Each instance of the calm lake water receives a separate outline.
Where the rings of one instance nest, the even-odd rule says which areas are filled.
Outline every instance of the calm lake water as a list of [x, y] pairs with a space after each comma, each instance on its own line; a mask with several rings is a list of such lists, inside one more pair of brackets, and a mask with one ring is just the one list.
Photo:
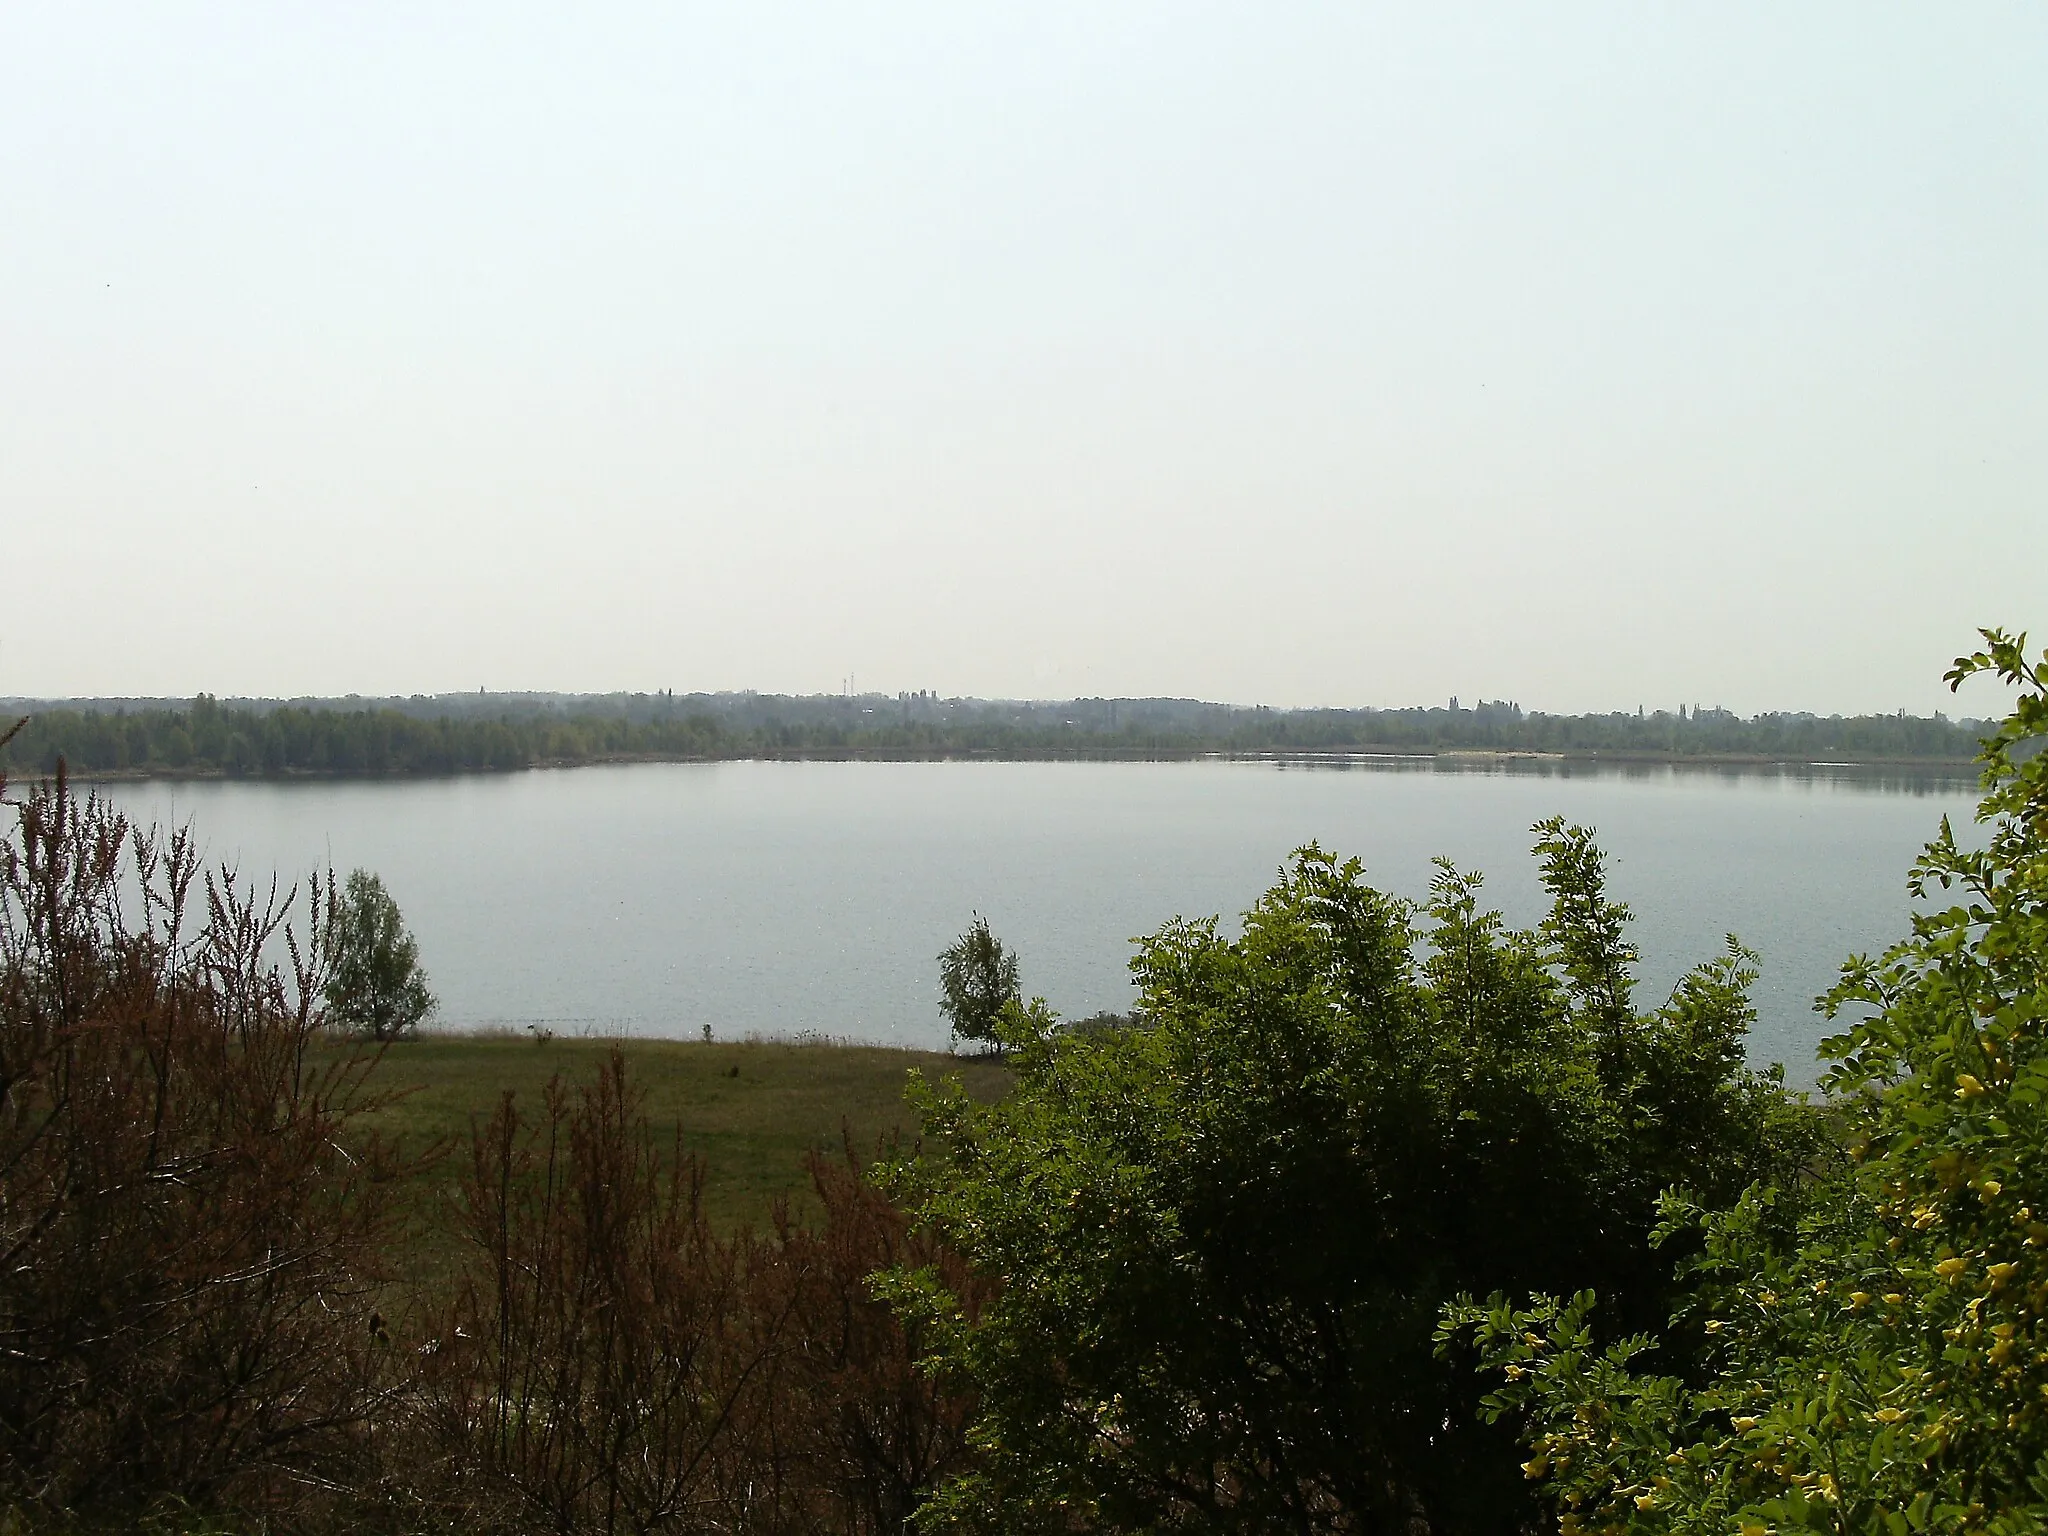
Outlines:
[[1198, 763], [743, 763], [642, 765], [406, 782], [121, 784], [111, 797], [146, 820], [191, 822], [210, 855], [251, 873], [365, 866], [381, 873], [417, 935], [447, 1023], [662, 1035], [816, 1034], [942, 1047], [934, 958], [978, 910], [1021, 955], [1025, 987], [1072, 1017], [1129, 1005], [1129, 939], [1176, 915], [1235, 915], [1255, 899], [1292, 848], [1309, 840], [1364, 859], [1376, 884], [1413, 897], [1427, 893], [1436, 853], [1486, 874], [1491, 899], [1517, 925], [1542, 915], [1528, 827], [1551, 813], [1596, 827], [1611, 859], [1613, 893], [1636, 909], [1647, 1001], [1734, 932], [1764, 957], [1753, 1058], [1785, 1062], [1794, 1081], [1811, 1081], [1814, 1045], [1828, 1030], [1810, 1008], [1849, 952], [1882, 947], [1906, 928], [1906, 867], [1946, 813], [1962, 828], [1977, 798], [1968, 779], [1781, 772], [1619, 771], [1553, 764], [1486, 769]]

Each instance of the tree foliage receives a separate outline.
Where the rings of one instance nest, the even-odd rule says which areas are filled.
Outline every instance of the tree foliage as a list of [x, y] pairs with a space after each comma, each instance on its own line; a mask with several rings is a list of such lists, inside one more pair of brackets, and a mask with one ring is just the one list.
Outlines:
[[958, 1038], [1002, 1046], [997, 1026], [1005, 1009], [1021, 1001], [1018, 958], [991, 933], [988, 922], [977, 914], [966, 932], [939, 955], [941, 993], [940, 1006]]
[[359, 868], [352, 871], [339, 895], [333, 898], [327, 931], [328, 967], [324, 993], [329, 1024], [380, 1041], [409, 1039], [437, 1005], [419, 961], [417, 941], [405, 926], [399, 908], [376, 874]]
[[[1761, 1533], [1796, 1529], [1892, 1536], [1921, 1531], [2038, 1532], [2048, 1527], [2048, 752], [2048, 657], [2030, 664], [2023, 637], [1986, 630], [1984, 649], [1956, 661], [1949, 683], [1990, 671], [2022, 692], [1985, 752], [1984, 847], [1960, 845], [1946, 820], [1911, 872], [1911, 893], [1952, 903], [1914, 916], [1910, 934], [1878, 960], [1851, 960], [1825, 1006], [1861, 1015], [1823, 1048], [1853, 1162], [1833, 1178], [1758, 1183], [1732, 1204], [1673, 1198], [1665, 1230], [1696, 1245], [1687, 1289], [1668, 1326], [1603, 1346], [1592, 1328], [1609, 1303], [1605, 1294], [1458, 1308], [1446, 1335], [1473, 1329], [1499, 1385], [1488, 1411], [1526, 1425], [1534, 1450], [1527, 1469], [1561, 1510], [1564, 1531]], [[1706, 1372], [1647, 1368], [1685, 1355], [1689, 1337], [1709, 1342]]]
[[1626, 910], [1606, 897], [1602, 859], [1587, 831], [1552, 821], [1535, 829], [1553, 912], [1538, 931], [1515, 932], [1479, 903], [1480, 881], [1446, 865], [1422, 910], [1368, 886], [1360, 864], [1304, 847], [1228, 940], [1213, 921], [1175, 921], [1141, 943], [1133, 968], [1143, 994], [1135, 1025], [1110, 1031], [1066, 1032], [1041, 1004], [1006, 1009], [1000, 1032], [1017, 1051], [1017, 1087], [1006, 1101], [981, 1107], [954, 1089], [921, 1092], [932, 1155], [898, 1168], [899, 1189], [925, 1221], [1001, 1289], [975, 1319], [934, 1276], [901, 1270], [887, 1282], [898, 1305], [935, 1327], [935, 1365], [978, 1391], [977, 1467], [945, 1488], [930, 1518], [973, 1529], [1362, 1530], [1504, 1531], [1529, 1511], [1511, 1435], [1477, 1421], [1478, 1384], [1431, 1348], [1438, 1308], [1461, 1289], [1596, 1284], [1620, 1298], [1622, 1318], [1661, 1318], [1670, 1298], [1668, 1265], [1648, 1243], [1660, 1189], [1686, 1179], [1726, 1198], [1806, 1152], [1811, 1133], [1785, 1114], [1779, 1085], [1742, 1067], [1751, 959], [1736, 943], [1688, 976], [1661, 1008], [1637, 1010]]

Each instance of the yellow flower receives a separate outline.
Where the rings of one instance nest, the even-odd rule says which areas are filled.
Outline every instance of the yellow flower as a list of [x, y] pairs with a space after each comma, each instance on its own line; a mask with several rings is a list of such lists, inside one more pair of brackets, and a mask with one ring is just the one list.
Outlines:
[[1960, 1099], [1966, 1099], [1983, 1094], [1985, 1089], [1981, 1081], [1973, 1075], [1965, 1073], [1958, 1075], [1955, 1096]]
[[1656, 1507], [1656, 1497], [1654, 1493], [1645, 1493], [1636, 1497], [1635, 1504], [1639, 1511], [1650, 1511]]
[[2017, 1264], [2012, 1262], [1999, 1262], [1988, 1266], [1986, 1273], [1988, 1280], [1994, 1285], [2000, 1285], [2018, 1269]]
[[1901, 1293], [1893, 1292], [1884, 1294], [1882, 1299], [1887, 1305], [1894, 1306], [1902, 1305], [1905, 1299]]
[[1984, 1198], [1995, 1198], [2002, 1193], [2002, 1184], [1999, 1180], [1986, 1178], [1979, 1186], [1980, 1192]]
[[1752, 1416], [1739, 1416], [1732, 1419], [1733, 1427], [1740, 1432], [1746, 1432], [1755, 1428], [1759, 1422], [1759, 1418]]
[[1526, 1479], [1533, 1480], [1541, 1478], [1548, 1470], [1548, 1462], [1543, 1456], [1538, 1456], [1522, 1464], [1521, 1468], [1525, 1475]]
[[1860, 1290], [1850, 1293], [1848, 1299], [1853, 1309], [1860, 1309], [1868, 1304], [1870, 1297], [1868, 1293]]
[[1901, 1409], [1886, 1407], [1878, 1410], [1873, 1414], [1873, 1418], [1878, 1422], [1885, 1424], [1895, 1423], [1906, 1416]]
[[1966, 1267], [1966, 1261], [1960, 1257], [1953, 1256], [1934, 1264], [1934, 1272], [1946, 1279], [1951, 1279], [1960, 1274]]

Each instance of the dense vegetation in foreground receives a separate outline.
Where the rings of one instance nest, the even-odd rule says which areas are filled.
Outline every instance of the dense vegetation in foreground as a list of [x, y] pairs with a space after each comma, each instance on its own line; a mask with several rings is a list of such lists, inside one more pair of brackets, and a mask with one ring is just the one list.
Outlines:
[[1056, 757], [1142, 758], [1261, 752], [1518, 752], [1631, 759], [1968, 763], [1978, 751], [1981, 723], [1903, 716], [1822, 717], [1771, 713], [1745, 719], [1724, 710], [1680, 708], [1677, 713], [1552, 716], [1507, 703], [1396, 710], [1270, 710], [1163, 700], [1080, 699], [1054, 704], [1017, 704], [927, 697], [784, 698], [755, 695], [638, 695], [592, 699], [468, 698], [276, 706], [197, 699], [188, 706], [37, 707], [0, 762], [20, 773], [52, 773], [60, 759], [80, 774], [202, 774], [231, 776], [436, 774], [641, 759]]
[[27, 1527], [498, 1531], [1485, 1532], [2042, 1532], [2048, 1518], [2048, 760], [2048, 667], [1999, 634], [1951, 675], [1995, 670], [2023, 694], [1988, 750], [1983, 852], [1939, 834], [1913, 873], [1918, 889], [1960, 892], [1882, 959], [1852, 961], [1828, 1006], [1849, 1012], [1824, 1117], [1742, 1065], [1752, 958], [1732, 939], [1661, 1002], [1639, 1000], [1627, 923], [1588, 831], [1551, 820], [1534, 829], [1550, 915], [1525, 932], [1485, 910], [1477, 877], [1447, 867], [1420, 908], [1372, 889], [1357, 863], [1303, 848], [1228, 939], [1213, 921], [1173, 923], [1139, 944], [1135, 1018], [1071, 1029], [1035, 1002], [1002, 1009], [1008, 1092], [912, 1080], [922, 1136], [879, 1162], [808, 1152], [809, 1211], [711, 1220], [687, 1090], [668, 1139], [650, 1123], [651, 1095], [620, 1054], [474, 1104], [446, 1152], [391, 1133], [459, 1118], [397, 1046], [336, 1038], [322, 1012], [331, 907], [277, 905], [196, 866], [187, 838], [143, 835], [57, 782], [20, 796], [0, 868], [0, 1514]]

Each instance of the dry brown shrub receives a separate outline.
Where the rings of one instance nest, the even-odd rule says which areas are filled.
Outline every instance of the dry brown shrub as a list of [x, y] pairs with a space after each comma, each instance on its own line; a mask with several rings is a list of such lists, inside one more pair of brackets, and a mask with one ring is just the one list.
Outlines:
[[939, 1383], [920, 1367], [926, 1342], [869, 1289], [872, 1275], [893, 1268], [935, 1268], [948, 1288], [976, 1310], [989, 1291], [954, 1254], [914, 1227], [865, 1173], [850, 1143], [838, 1159], [813, 1152], [808, 1165], [823, 1217], [813, 1226], [799, 1227], [778, 1211], [772, 1262], [757, 1274], [757, 1310], [774, 1311], [789, 1297], [790, 1343], [780, 1360], [770, 1438], [756, 1459], [778, 1470], [778, 1530], [858, 1533], [863, 1536], [899, 1532], [938, 1480], [964, 1462], [972, 1399]]
[[873, 1271], [898, 1262], [939, 1262], [971, 1294], [970, 1281], [914, 1234], [852, 1159], [811, 1161], [823, 1220], [801, 1227], [780, 1210], [768, 1234], [714, 1232], [702, 1212], [702, 1166], [678, 1146], [664, 1156], [652, 1142], [622, 1058], [615, 1052], [595, 1083], [572, 1089], [555, 1080], [530, 1120], [509, 1094], [475, 1132], [459, 1205], [471, 1255], [459, 1295], [423, 1352], [421, 1517], [476, 1530], [583, 1532], [898, 1532], [932, 1483], [964, 1455], [967, 1406], [918, 1372], [917, 1345], [867, 1286]]
[[596, 1083], [575, 1091], [552, 1081], [538, 1117], [528, 1120], [508, 1093], [490, 1120], [477, 1126], [459, 1205], [472, 1257], [441, 1331], [426, 1346], [421, 1401], [440, 1476], [420, 1492], [445, 1515], [481, 1529], [649, 1530], [691, 1521], [706, 1506], [719, 1447], [745, 1394], [745, 1371], [735, 1376], [739, 1246], [718, 1240], [702, 1217], [700, 1167], [685, 1157], [662, 1159], [649, 1146], [617, 1053]]
[[99, 799], [75, 797], [61, 777], [6, 803], [11, 825], [0, 839], [0, 1502], [42, 1519], [118, 1520], [151, 1503], [289, 1517], [354, 1486], [369, 1421], [390, 1398], [388, 1342], [376, 1306], [390, 1161], [373, 1137], [353, 1133], [371, 1057], [308, 1051], [318, 1031], [320, 891], [310, 893], [304, 943], [288, 922], [294, 894], [259, 896], [226, 870], [204, 870], [188, 834], [139, 830]]

